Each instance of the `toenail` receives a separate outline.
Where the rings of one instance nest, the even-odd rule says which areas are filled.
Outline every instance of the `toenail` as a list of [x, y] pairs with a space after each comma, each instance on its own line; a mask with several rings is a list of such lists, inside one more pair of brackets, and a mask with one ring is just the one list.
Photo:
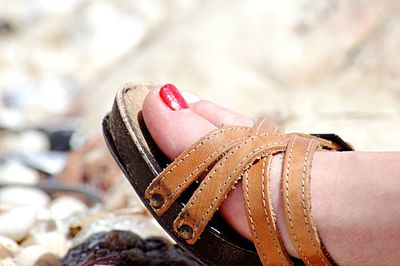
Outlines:
[[186, 101], [182, 95], [178, 90], [173, 84], [166, 84], [161, 87], [161, 88], [159, 93], [160, 97], [163, 101], [171, 110], [176, 111], [181, 109], [185, 109], [189, 107]]

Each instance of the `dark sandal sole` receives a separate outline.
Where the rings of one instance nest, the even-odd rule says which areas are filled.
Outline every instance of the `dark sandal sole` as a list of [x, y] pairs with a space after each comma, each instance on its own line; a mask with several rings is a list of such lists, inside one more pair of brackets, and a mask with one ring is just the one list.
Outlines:
[[[201, 263], [205, 265], [262, 265], [252, 243], [235, 232], [226, 225], [222, 219], [216, 215], [203, 233], [200, 239], [193, 245], [188, 244], [174, 233], [172, 226], [175, 219], [190, 196], [190, 189], [175, 202], [166, 213], [159, 217], [153, 210], [145, 197], [145, 191], [151, 182], [169, 162], [158, 148], [152, 139], [146, 127], [141, 114], [142, 103], [149, 90], [156, 86], [146, 83], [140, 84], [130, 83], [125, 85], [119, 90], [111, 112], [103, 120], [103, 133], [108, 147], [119, 166], [146, 207], [157, 221], [176, 243]], [[319, 134], [318, 136], [341, 144], [344, 150], [352, 150], [349, 146], [335, 134]], [[304, 265], [300, 260], [293, 258], [294, 265]]]

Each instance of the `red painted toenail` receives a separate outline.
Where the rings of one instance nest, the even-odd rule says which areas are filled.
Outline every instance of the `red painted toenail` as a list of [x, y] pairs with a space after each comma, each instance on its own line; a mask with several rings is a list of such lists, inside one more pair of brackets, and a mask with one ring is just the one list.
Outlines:
[[185, 109], [189, 107], [187, 103], [181, 94], [175, 86], [171, 84], [164, 84], [166, 85], [162, 86], [159, 93], [161, 98], [166, 105], [171, 109], [175, 111], [181, 109]]

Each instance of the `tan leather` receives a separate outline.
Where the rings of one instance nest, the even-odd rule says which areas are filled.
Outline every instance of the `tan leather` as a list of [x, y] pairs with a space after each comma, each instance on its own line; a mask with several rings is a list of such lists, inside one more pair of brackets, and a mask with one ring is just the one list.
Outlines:
[[258, 161], [250, 168], [245, 173], [243, 177], [243, 188], [246, 210], [247, 218], [253, 241], [263, 265], [292, 265], [292, 263], [280, 237], [276, 222], [275, 214], [274, 214], [272, 206], [270, 188], [271, 164], [273, 156], [270, 154]]
[[161, 196], [163, 202], [162, 206], [154, 209], [157, 214], [161, 215], [166, 211], [179, 195], [197, 179], [200, 174], [224, 153], [241, 141], [245, 139], [249, 135], [250, 129], [245, 127], [222, 127], [211, 132], [196, 142], [180, 155], [167, 168], [163, 170], [159, 176], [154, 179], [147, 189], [145, 194], [147, 199], [151, 200], [153, 195], [157, 195]]
[[311, 139], [316, 141], [319, 142], [319, 143], [321, 147], [322, 148], [330, 150], [340, 150], [341, 148], [339, 145], [331, 141], [314, 136], [302, 133], [291, 133], [286, 135], [289, 137], [294, 136], [299, 136], [307, 139]]
[[282, 179], [282, 192], [286, 222], [293, 244], [302, 260], [309, 265], [331, 265], [323, 250], [311, 213], [310, 192], [310, 171], [313, 155], [317, 149], [334, 150], [338, 149], [338, 145], [330, 141], [305, 134], [295, 133], [284, 135], [282, 129], [266, 119], [258, 121], [252, 128], [230, 126], [219, 128], [209, 133], [184, 152], [173, 162], [156, 178], [152, 182], [146, 190], [146, 196], [159, 216], [164, 214], [183, 191], [187, 189], [193, 182], [206, 174], [203, 181], [199, 185], [195, 192], [174, 221], [173, 226], [176, 233], [190, 244], [195, 243], [216, 211], [239, 180], [243, 179], [243, 190], [247, 217], [254, 244], [263, 265], [291, 265], [292, 263], [281, 239], [272, 205], [270, 191], [270, 171], [273, 154], [285, 153], [284, 168]]
[[312, 159], [315, 151], [321, 148], [321, 144], [314, 139], [294, 135], [289, 138], [288, 149], [285, 156], [283, 173], [282, 188], [283, 203], [286, 222], [292, 242], [298, 254], [306, 265], [331, 265], [330, 261], [325, 255], [322, 249], [321, 244], [311, 213], [310, 190], [310, 175]]
[[263, 119], [259, 119], [253, 126], [251, 130], [251, 134], [257, 134], [262, 133], [275, 135], [273, 134], [282, 134], [284, 133], [283, 129], [278, 126], [272, 122], [267, 118], [261, 118]]
[[[270, 186], [271, 168], [273, 152], [265, 155], [257, 161], [243, 174], [243, 190], [248, 223], [254, 244], [258, 253], [260, 259], [263, 265], [293, 265], [282, 241], [277, 227], [275, 215], [272, 205]], [[251, 134], [267, 133], [276, 134], [282, 134], [283, 130], [271, 122], [267, 119], [261, 119], [252, 127]]]
[[261, 135], [255, 135], [248, 138], [238, 145], [234, 147], [211, 169], [189, 201], [178, 216], [174, 223], [174, 229], [178, 232], [180, 227], [183, 225], [189, 226], [193, 231], [193, 236], [185, 241], [190, 244], [196, 241], [215, 212], [227, 196], [229, 192], [239, 180], [245, 169], [255, 161], [262, 153], [274, 150], [285, 150], [287, 143], [286, 138], [281, 135], [274, 135], [265, 134]]

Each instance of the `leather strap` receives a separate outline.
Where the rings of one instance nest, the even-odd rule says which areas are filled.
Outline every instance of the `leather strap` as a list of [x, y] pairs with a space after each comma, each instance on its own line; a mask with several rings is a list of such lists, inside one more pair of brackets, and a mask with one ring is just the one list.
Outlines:
[[255, 123], [254, 128], [238, 127], [222, 127], [209, 133], [184, 152], [157, 177], [151, 183], [147, 189], [145, 195], [156, 212], [159, 216], [165, 213], [176, 199], [196, 180], [206, 173], [205, 177], [189, 201], [176, 218], [173, 224], [174, 231], [190, 244], [194, 244], [199, 237], [214, 214], [238, 181], [243, 178], [243, 188], [247, 218], [255, 246], [263, 265], [291, 265], [292, 263], [281, 239], [272, 206], [270, 190], [270, 173], [273, 154], [285, 152], [282, 181], [282, 192], [285, 217], [291, 239], [301, 259], [308, 265], [331, 265], [320, 241], [311, 213], [310, 190], [310, 169], [314, 152], [319, 149], [336, 150], [341, 146], [330, 141], [309, 135], [298, 133], [283, 135], [283, 130], [268, 120], [262, 119]]
[[254, 135], [261, 133], [270, 134], [274, 135], [277, 134], [281, 134], [281, 136], [284, 132], [283, 129], [278, 126], [272, 122], [267, 118], [261, 118], [263, 119], [259, 119], [254, 125], [251, 130], [251, 134]]
[[206, 168], [231, 148], [248, 137], [250, 129], [245, 127], [221, 127], [209, 133], [191, 146], [179, 156], [151, 182], [145, 193], [146, 198], [148, 199], [155, 212], [160, 216], [166, 211], [185, 189], [190, 186]]
[[321, 148], [327, 149], [330, 150], [340, 150], [341, 148], [342, 147], [338, 144], [328, 140], [314, 136], [308, 134], [300, 133], [291, 133], [286, 135], [289, 137], [292, 136], [298, 136], [309, 139], [314, 140], [315, 140], [320, 143]]
[[[245, 203], [246, 214], [252, 238], [258, 254], [263, 265], [293, 265], [280, 237], [276, 222], [275, 214], [273, 210], [270, 189], [271, 166], [273, 153], [264, 156], [248, 169], [246, 171], [243, 176], [243, 191]], [[269, 133], [272, 134], [283, 134], [283, 130], [266, 118], [257, 121], [251, 130], [251, 134]]]
[[268, 155], [263, 157], [244, 173], [243, 180], [243, 191], [244, 195], [247, 218], [253, 241], [261, 261], [265, 265], [293, 265], [288, 254], [280, 237], [279, 231], [277, 227], [276, 220], [272, 205], [270, 189], [271, 165], [273, 154]]
[[321, 147], [317, 140], [300, 136], [292, 135], [290, 138], [284, 161], [284, 165], [282, 185], [282, 191], [284, 210], [286, 222], [291, 240], [298, 254], [305, 264], [310, 265], [331, 265], [330, 261], [325, 255], [322, 249], [321, 243], [311, 213], [310, 190], [310, 176], [312, 159], [315, 151]]
[[189, 201], [178, 216], [174, 223], [174, 229], [179, 235], [186, 234], [186, 242], [190, 244], [195, 243], [207, 224], [226, 197], [229, 192], [236, 184], [247, 167], [259, 157], [261, 153], [276, 150], [285, 150], [287, 143], [286, 138], [281, 135], [271, 135], [266, 134], [262, 135], [255, 135], [250, 137], [230, 150], [213, 168], [207, 175]]

